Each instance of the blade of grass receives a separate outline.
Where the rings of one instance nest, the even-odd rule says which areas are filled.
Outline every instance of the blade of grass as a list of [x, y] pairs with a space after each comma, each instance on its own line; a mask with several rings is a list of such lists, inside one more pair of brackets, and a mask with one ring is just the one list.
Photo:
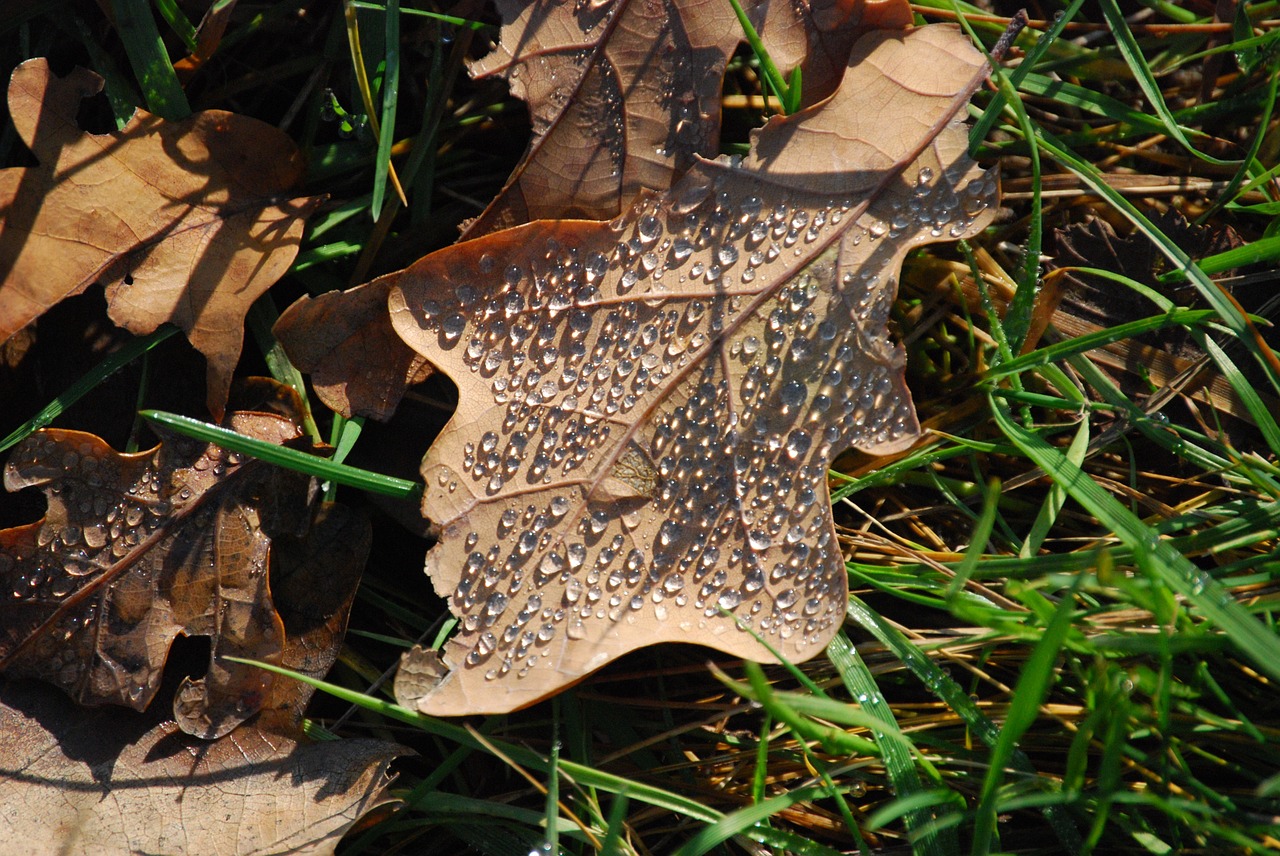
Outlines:
[[174, 0], [155, 0], [156, 7], [173, 32], [180, 37], [189, 53], [195, 53], [198, 48], [198, 41], [196, 29]]
[[[482, 22], [426, 10], [404, 8], [400, 10], [402, 14], [426, 17], [459, 27], [475, 30], [481, 29], [489, 25]], [[386, 11], [387, 6], [360, 0], [355, 0], [350, 4], [356, 8], [382, 11]]]
[[304, 405], [303, 428], [315, 444], [321, 443], [321, 435], [311, 410], [305, 381], [301, 373], [292, 363], [284, 349], [274, 335], [273, 328], [279, 317], [271, 294], [265, 294], [252, 304], [246, 316], [246, 326], [253, 336], [272, 376], [278, 381], [292, 387]]
[[[1103, 181], [1097, 170], [1061, 145], [1042, 129], [1038, 128], [1036, 142], [1128, 219], [1143, 234], [1186, 276], [1209, 305], [1218, 312], [1220, 320], [1251, 353], [1262, 367], [1274, 389], [1280, 394], [1280, 372], [1275, 368], [1276, 357], [1259, 339], [1250, 321], [1228, 295], [1201, 270], [1179, 246], [1160, 231], [1126, 199]], [[1252, 386], [1229, 361], [1225, 364], [1219, 360], [1220, 348], [1212, 348], [1202, 333], [1197, 337], [1197, 343], [1212, 355], [1233, 389], [1240, 397], [1272, 449], [1280, 451], [1280, 426], [1258, 397]]]
[[[732, 812], [720, 820], [701, 830], [672, 853], [671, 856], [702, 856], [733, 837], [758, 827], [765, 820], [795, 805], [820, 799], [829, 795], [826, 785], [807, 785]], [[793, 845], [795, 854], [812, 854], [816, 856], [838, 856], [839, 851], [812, 841], [805, 841], [799, 846]]]
[[[1217, 313], [1212, 310], [1172, 309], [1168, 313], [1128, 322], [1070, 339], [1048, 345], [990, 368], [983, 376], [985, 380], [992, 381], [1011, 375], [1059, 362], [1067, 357], [1172, 326], [1200, 326], [1217, 318]], [[1093, 273], [1092, 269], [1079, 269]]]
[[1023, 666], [998, 738], [989, 756], [988, 767], [976, 809], [971, 851], [974, 856], [984, 856], [991, 852], [996, 829], [997, 793], [1005, 775], [1005, 766], [1012, 757], [1018, 742], [1039, 716], [1039, 708], [1051, 685], [1054, 674], [1053, 667], [1071, 626], [1073, 599], [1069, 593], [1062, 597], [1042, 637]]
[[1189, 152], [1200, 160], [1216, 165], [1236, 165], [1239, 161], [1218, 159], [1202, 152], [1193, 146], [1186, 134], [1187, 130], [1178, 123], [1168, 107], [1159, 86], [1115, 0], [1099, 0], [1102, 13], [1121, 55], [1133, 74], [1135, 81], [1162, 122], [1163, 132], [1177, 141]]
[[629, 800], [625, 789], [616, 794], [611, 806], [605, 827], [606, 835], [601, 844], [600, 852], [601, 856], [614, 856], [626, 852], [621, 845], [622, 837]]
[[[865, 712], [879, 720], [883, 731], [878, 730], [873, 733], [881, 752], [886, 771], [898, 801], [914, 799], [923, 792], [923, 785], [910, 751], [901, 744], [909, 739], [903, 734], [891, 707], [882, 694], [873, 676], [845, 633], [841, 630], [828, 646], [827, 654], [848, 690]], [[932, 827], [937, 819], [926, 805], [909, 809], [904, 814], [904, 823], [915, 854], [957, 854], [959, 846], [954, 830], [950, 828], [941, 834]], [[892, 740], [884, 737], [888, 734], [896, 735]]]
[[[1037, 39], [1035, 44], [1007, 76], [1008, 82], [1015, 92], [1021, 85], [1024, 79], [1048, 53], [1067, 25], [1078, 13], [1085, 0], [1073, 0], [1055, 19], [1050, 28]], [[975, 148], [987, 137], [1004, 108], [1009, 92], [1002, 87], [997, 89], [991, 102], [970, 130], [970, 154], [976, 154]], [[977, 35], [970, 31], [971, 39]], [[963, 12], [957, 11], [963, 18]], [[981, 43], [975, 38], [975, 43]]]
[[382, 86], [382, 106], [377, 151], [374, 163], [374, 180], [371, 205], [372, 217], [376, 222], [380, 217], [385, 196], [393, 142], [399, 91], [400, 57], [400, 0], [388, 0], [385, 10], [385, 50]]
[[[350, 689], [264, 662], [227, 656], [223, 660], [253, 665], [275, 674], [299, 680], [338, 699], [415, 727], [425, 732], [464, 746], [483, 751], [487, 748], [466, 728], [432, 717], [416, 713], [394, 703], [378, 699]], [[625, 794], [628, 798], [704, 823], [715, 824], [727, 816], [709, 807], [698, 800], [688, 798], [664, 789], [602, 771], [591, 766], [561, 759], [559, 766], [561, 774], [578, 786], [595, 787], [614, 794]], [[781, 830], [753, 827], [741, 833], [762, 843], [816, 856], [841, 856], [838, 852], [798, 835]], [[508, 757], [526, 767], [543, 772], [549, 772], [549, 762], [545, 757], [523, 746], [493, 739], [490, 743]], [[826, 790], [814, 785], [820, 797]]]
[[172, 121], [180, 120], [190, 115], [191, 110], [168, 56], [147, 0], [111, 0], [118, 31], [150, 112]]
[[271, 464], [360, 489], [401, 499], [417, 499], [421, 494], [423, 484], [376, 473], [342, 464], [337, 464], [325, 458], [255, 439], [221, 427], [188, 417], [156, 410], [141, 411], [143, 418], [181, 434], [218, 445], [223, 448], [251, 456]]
[[[369, 123], [369, 126], [380, 151], [382, 134], [376, 109], [360, 40], [359, 26], [356, 7], [350, 0], [344, 0], [346, 29], [353, 70]], [[407, 205], [407, 199], [393, 164], [388, 160], [386, 164], [387, 176], [395, 189], [401, 203]], [[394, 135], [394, 128], [387, 130], [388, 135]]]
[[1135, 561], [1153, 568], [1171, 589], [1186, 598], [1233, 641], [1239, 651], [1273, 679], [1280, 679], [1280, 637], [1247, 612], [1210, 574], [1199, 569], [1087, 475], [1041, 437], [1015, 423], [1006, 405], [992, 396], [991, 405], [996, 424], [1024, 454], [1065, 488], [1070, 495], [1133, 551]]
[[[850, 595], [848, 617], [875, 637], [906, 666], [927, 689], [952, 709], [978, 739], [989, 747], [994, 747], [999, 738], [999, 729], [978, 707], [976, 703], [961, 686], [900, 632], [859, 598]], [[1062, 848], [1071, 853], [1079, 852], [1081, 845], [1079, 833], [1072, 818], [1062, 806], [1054, 804], [1041, 807]], [[1009, 765], [1020, 773], [1033, 777], [1039, 774], [1024, 752], [1015, 747], [1008, 761]]]
[[88, 393], [99, 386], [104, 380], [126, 365], [152, 349], [178, 332], [178, 328], [166, 324], [151, 335], [133, 339], [108, 357], [43, 408], [34, 416], [15, 429], [0, 442], [0, 452], [7, 450], [38, 429], [45, 427]]
[[729, 0], [749, 45], [757, 58], [768, 91], [772, 91], [778, 99], [782, 112], [789, 115], [799, 109], [801, 98], [801, 82], [799, 66], [794, 70], [789, 81], [784, 79], [739, 0]]

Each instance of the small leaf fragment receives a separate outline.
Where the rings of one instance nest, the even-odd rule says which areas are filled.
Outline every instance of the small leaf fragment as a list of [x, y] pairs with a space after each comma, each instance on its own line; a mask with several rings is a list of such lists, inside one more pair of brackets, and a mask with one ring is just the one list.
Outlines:
[[406, 389], [430, 376], [432, 370], [428, 361], [408, 347], [394, 332], [388, 320], [387, 298], [398, 274], [391, 274], [344, 292], [331, 292], [314, 298], [302, 297], [287, 309], [274, 326], [274, 332], [296, 366], [311, 375], [316, 393], [328, 407], [348, 418], [359, 415], [385, 421], [393, 414]]

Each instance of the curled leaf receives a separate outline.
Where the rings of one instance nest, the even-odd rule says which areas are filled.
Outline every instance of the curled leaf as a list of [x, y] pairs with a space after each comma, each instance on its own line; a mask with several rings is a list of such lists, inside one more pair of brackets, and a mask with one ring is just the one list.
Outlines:
[[62, 79], [53, 76], [45, 59], [32, 59], [18, 67], [11, 80], [7, 102], [17, 131], [39, 161], [39, 166], [0, 170], [0, 341], [8, 339], [56, 303], [102, 281], [112, 321], [136, 334], [148, 334], [164, 323], [176, 324], [208, 361], [207, 396], [210, 411], [220, 418], [242, 344], [244, 316], [252, 302], [283, 275], [295, 257], [305, 218], [320, 199], [288, 200], [287, 193], [302, 177], [304, 167], [298, 149], [284, 133], [258, 120], [222, 111], [207, 111], [170, 123], [139, 109], [121, 131], [100, 135], [85, 133], [75, 123], [81, 100], [101, 91], [102, 78], [80, 67]]
[[442, 653], [448, 673], [430, 688], [431, 653], [408, 654], [403, 698], [431, 714], [501, 712], [533, 703], [628, 651], [662, 641], [694, 642], [753, 659], [772, 659], [747, 628], [795, 662], [815, 656], [839, 628], [846, 609], [847, 582], [826, 493], [826, 472], [833, 455], [850, 446], [878, 454], [901, 450], [913, 442], [919, 428], [903, 377], [903, 351], [889, 341], [886, 325], [903, 256], [922, 244], [972, 235], [990, 220], [997, 184], [967, 156], [965, 132], [953, 119], [985, 74], [982, 57], [951, 27], [927, 27], [905, 33], [873, 32], [857, 42], [842, 86], [830, 100], [764, 126], [747, 161], [699, 161], [668, 194], [645, 196], [613, 223], [537, 222], [428, 255], [402, 274], [389, 300], [397, 333], [458, 384], [460, 407], [425, 456], [423, 514], [440, 525], [441, 539], [427, 556], [427, 572], [462, 624]]
[[[155, 695], [171, 643], [178, 634], [210, 637], [212, 650], [207, 676], [183, 682], [175, 701], [175, 715], [184, 730], [203, 737], [221, 736], [262, 707], [273, 679], [260, 669], [224, 661], [223, 654], [280, 663], [285, 646], [285, 626], [273, 603], [267, 572], [273, 535], [304, 535], [308, 521], [308, 479], [211, 446], [175, 437], [144, 453], [119, 454], [94, 435], [50, 428], [32, 435], [15, 449], [3, 473], [8, 491], [40, 485], [48, 496], [48, 512], [40, 522], [0, 531], [0, 589], [8, 594], [0, 603], [0, 666], [8, 675], [37, 677], [60, 687], [82, 704], [113, 703], [144, 710]], [[238, 431], [280, 444], [300, 434], [290, 420], [264, 413], [234, 413], [229, 422]]]

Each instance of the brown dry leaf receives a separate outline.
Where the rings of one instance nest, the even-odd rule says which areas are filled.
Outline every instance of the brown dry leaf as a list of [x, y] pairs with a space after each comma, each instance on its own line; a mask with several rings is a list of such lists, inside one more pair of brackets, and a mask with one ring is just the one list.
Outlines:
[[391, 417], [408, 387], [426, 379], [432, 372], [429, 362], [404, 344], [391, 327], [387, 310], [387, 297], [399, 274], [391, 274], [344, 292], [332, 292], [313, 298], [303, 297], [290, 306], [277, 321], [273, 331], [296, 366], [311, 375], [316, 394], [329, 408], [347, 417], [358, 415], [385, 421]]
[[[913, 17], [909, 4], [903, 0], [810, 0], [800, 6], [798, 35], [802, 42], [802, 104], [809, 107], [830, 96], [839, 86], [852, 45], [865, 32], [875, 29], [904, 30], [912, 24]], [[777, 62], [790, 66], [797, 47], [788, 43], [781, 52], [777, 40], [765, 37], [766, 45]]]
[[210, 411], [220, 418], [242, 343], [244, 316], [252, 302], [285, 273], [295, 256], [304, 220], [320, 200], [287, 200], [287, 194], [303, 175], [302, 156], [287, 135], [258, 120], [222, 111], [205, 111], [178, 122], [167, 122], [140, 109], [119, 132], [101, 135], [84, 133], [75, 122], [81, 100], [101, 91], [102, 78], [79, 67], [63, 79], [53, 76], [45, 59], [32, 59], [15, 69], [9, 88], [9, 108], [18, 133], [40, 162], [39, 167], [0, 170], [0, 342], [9, 338], [58, 301], [104, 282], [111, 320], [135, 334], [147, 334], [166, 322], [179, 326], [208, 361], [207, 398]]
[[[473, 77], [503, 77], [515, 95], [528, 103], [534, 134], [528, 151], [497, 198], [464, 231], [465, 240], [532, 220], [572, 217], [603, 219], [614, 217], [641, 190], [664, 191], [700, 157], [719, 151], [720, 101], [726, 62], [745, 36], [730, 4], [676, 0], [654, 3], [631, 0], [567, 3], [557, 0], [497, 0], [505, 24], [495, 51], [470, 66]], [[811, 16], [808, 6], [784, 0], [758, 0], [743, 4], [780, 67], [804, 64], [805, 87], [821, 97], [830, 93], [844, 68], [853, 34], [878, 25], [901, 28], [911, 21], [905, 1], [824, 0]]]
[[[146, 453], [118, 454], [93, 434], [51, 429], [35, 433], [16, 448], [4, 471], [6, 489], [42, 486], [48, 498], [47, 514], [40, 522], [0, 531], [0, 590], [10, 593], [0, 603], [0, 666], [11, 676], [34, 676], [58, 685], [82, 704], [116, 703], [143, 710], [155, 695], [171, 643], [177, 634], [211, 637], [211, 662], [205, 678], [184, 681], [174, 702], [175, 715], [185, 732], [208, 738], [225, 734], [267, 702], [273, 680], [261, 669], [223, 661], [229, 655], [280, 663], [286, 645], [285, 628], [268, 584], [268, 563], [274, 537], [305, 535], [309, 520], [307, 479], [205, 444], [174, 436]], [[267, 413], [232, 413], [228, 424], [243, 433], [278, 444], [300, 434], [292, 421]], [[338, 645], [340, 634], [325, 644]]]
[[[499, 9], [510, 20], [496, 53], [472, 65], [474, 76], [500, 76], [510, 81], [514, 92], [529, 101], [536, 138], [501, 193], [465, 230], [464, 240], [536, 219], [613, 217], [640, 190], [664, 191], [698, 157], [718, 150], [719, 98], [726, 59], [743, 35], [727, 1], [715, 16], [685, 0], [654, 6], [620, 0], [593, 5], [589, 10], [560, 2], [525, 4], [510, 0]], [[300, 299], [282, 315], [274, 331], [297, 367], [312, 374], [316, 393], [327, 406], [340, 413], [389, 420], [407, 387], [428, 377], [431, 365], [405, 346], [393, 332], [385, 312], [385, 297], [401, 275], [397, 272], [345, 292]], [[803, 65], [806, 104], [828, 97], [840, 80], [854, 38], [870, 29], [904, 29], [912, 18], [905, 0], [819, 0], [808, 5], [772, 0], [752, 7], [772, 56], [784, 68]], [[684, 30], [685, 16], [697, 23], [693, 31]], [[657, 98], [658, 90], [684, 95]]]
[[310, 743], [296, 734], [280, 735], [253, 725], [242, 725], [216, 742], [206, 743], [182, 734], [171, 721], [157, 725], [134, 713], [80, 710], [59, 693], [32, 683], [0, 682], [0, 825], [0, 839], [21, 849], [5, 852], [56, 853], [66, 856], [151, 853], [182, 854], [332, 854], [341, 836], [365, 813], [386, 803], [387, 764], [404, 749], [376, 740], [347, 740]]
[[903, 376], [903, 352], [888, 339], [886, 325], [902, 257], [914, 246], [972, 235], [990, 220], [997, 184], [967, 157], [965, 130], [952, 120], [985, 74], [983, 59], [954, 28], [934, 26], [903, 33], [874, 32], [856, 43], [844, 83], [831, 100], [764, 127], [747, 161], [700, 161], [667, 195], [645, 196], [613, 223], [540, 222], [457, 245], [424, 258], [403, 273], [390, 299], [396, 331], [458, 384], [460, 407], [424, 458], [424, 515], [440, 524], [441, 540], [427, 556], [427, 571], [462, 623], [443, 653], [447, 675], [428, 687], [434, 653], [409, 654], [398, 697], [432, 715], [501, 712], [531, 704], [630, 650], [662, 641], [693, 642], [752, 659], [772, 657], [738, 622], [795, 662], [815, 656], [841, 625], [848, 588], [825, 487], [831, 456], [848, 447], [884, 454], [910, 446], [919, 430]]
[[[408, 750], [376, 740], [343, 740], [311, 744], [300, 735], [300, 717], [314, 690], [300, 681], [272, 680], [257, 718], [209, 744], [183, 734], [173, 722], [155, 725], [156, 716], [78, 710], [57, 692], [33, 685], [0, 682], [0, 727], [8, 738], [0, 748], [0, 834], [6, 840], [23, 842], [27, 852], [92, 853], [332, 853], [340, 837], [365, 813], [386, 803], [387, 763]], [[368, 522], [343, 507], [321, 504], [305, 537], [280, 536], [272, 544], [270, 587], [286, 630], [282, 666], [315, 677], [323, 677], [337, 658], [350, 605], [371, 542]]]

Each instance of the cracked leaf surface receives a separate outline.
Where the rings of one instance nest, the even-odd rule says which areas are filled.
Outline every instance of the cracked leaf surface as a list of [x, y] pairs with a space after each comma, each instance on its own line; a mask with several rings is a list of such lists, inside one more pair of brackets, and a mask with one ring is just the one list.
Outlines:
[[794, 662], [819, 654], [844, 619], [847, 583], [825, 489], [832, 456], [848, 447], [888, 454], [912, 443], [919, 429], [902, 375], [903, 351], [889, 341], [886, 326], [902, 258], [913, 246], [972, 235], [989, 221], [997, 184], [967, 157], [965, 130], [952, 121], [982, 75], [982, 59], [956, 30], [934, 26], [903, 34], [873, 33], [857, 42], [843, 84], [832, 99], [761, 129], [745, 162], [699, 161], [669, 193], [645, 196], [613, 223], [537, 222], [436, 252], [404, 271], [389, 300], [397, 333], [458, 384], [460, 407], [424, 459], [424, 514], [441, 526], [442, 538], [427, 556], [427, 572], [462, 624], [442, 653], [446, 674], [431, 686], [431, 651], [407, 655], [397, 695], [432, 715], [501, 712], [533, 703], [628, 651], [662, 641], [694, 642], [750, 659], [772, 659], [739, 621]]

